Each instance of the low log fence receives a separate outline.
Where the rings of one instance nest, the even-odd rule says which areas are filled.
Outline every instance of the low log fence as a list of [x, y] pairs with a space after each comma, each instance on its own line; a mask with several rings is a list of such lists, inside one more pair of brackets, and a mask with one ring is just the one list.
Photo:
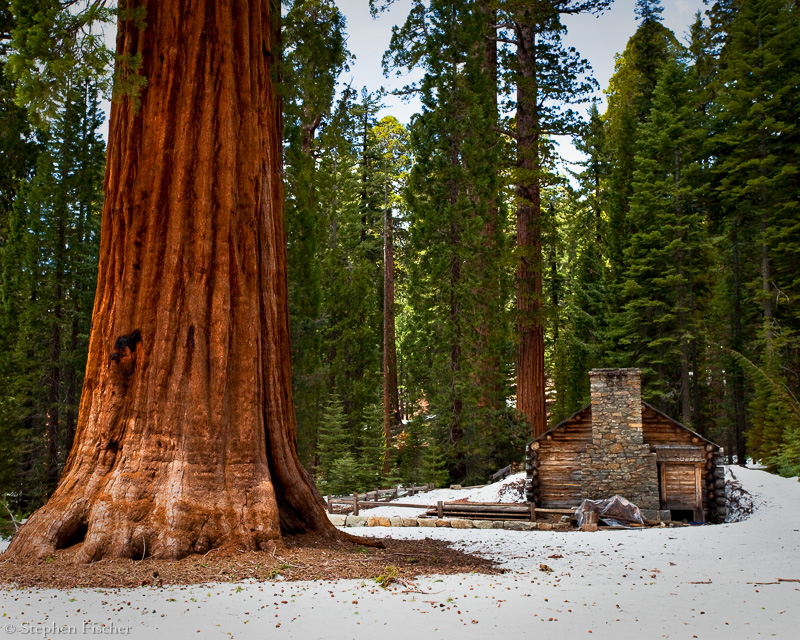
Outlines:
[[[410, 497], [420, 493], [428, 492], [436, 488], [432, 482], [424, 485], [414, 485], [405, 487], [401, 485], [387, 489], [375, 489], [369, 492], [361, 493], [354, 492], [350, 497], [326, 495], [326, 501], [328, 512], [333, 514], [333, 505], [337, 504], [352, 505], [353, 515], [358, 515], [360, 506], [366, 508], [381, 506], [400, 497]], [[406, 504], [393, 503], [393, 506], [404, 506], [420, 508], [428, 508], [424, 505]]]
[[[435, 505], [399, 502], [391, 502], [391, 507], [410, 508], [426, 511], [426, 515], [442, 518], [464, 518], [476, 520], [515, 520], [536, 521], [540, 515], [563, 515], [574, 516], [575, 509], [536, 508], [533, 504], [448, 502], [438, 501]], [[419, 492], [426, 492], [432, 490], [432, 484], [420, 487], [397, 488], [389, 490], [377, 490], [363, 494], [353, 493], [351, 497], [331, 496], [326, 497], [328, 512], [333, 514], [333, 505], [338, 504], [351, 506], [353, 515], [359, 515], [360, 510], [383, 506], [402, 495], [409, 496]], [[389, 497], [382, 500], [383, 495]]]
[[513, 473], [513, 464], [509, 464], [509, 465], [503, 468], [492, 474], [491, 478], [492, 482], [496, 482], [504, 479], [509, 476]]

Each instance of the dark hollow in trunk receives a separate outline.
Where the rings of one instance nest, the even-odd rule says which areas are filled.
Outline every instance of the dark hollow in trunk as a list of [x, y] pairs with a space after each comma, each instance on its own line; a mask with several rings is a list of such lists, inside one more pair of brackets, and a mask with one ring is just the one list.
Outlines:
[[276, 38], [279, 3], [265, 0], [147, 0], [146, 28], [138, 29], [133, 19], [119, 22], [117, 53], [129, 56], [141, 53], [147, 84], [137, 110], [130, 100], [112, 105], [98, 280], [87, 368], [74, 444], [59, 485], [47, 504], [32, 516], [10, 545], [9, 554], [37, 557], [80, 543], [77, 562], [112, 557], [178, 558], [224, 545], [257, 551], [283, 534], [313, 531], [335, 535], [317, 491], [297, 457], [291, 392], [286, 263], [280, 170], [280, 111], [271, 76], [280, 53]]

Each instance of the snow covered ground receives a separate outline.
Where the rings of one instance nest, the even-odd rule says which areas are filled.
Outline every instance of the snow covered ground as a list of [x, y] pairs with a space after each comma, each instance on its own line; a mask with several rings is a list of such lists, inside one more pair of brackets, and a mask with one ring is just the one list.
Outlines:
[[[251, 583], [123, 590], [0, 590], [0, 625], [7, 636], [26, 635], [49, 638], [100, 633], [138, 638], [285, 638], [333, 640], [363, 638], [431, 638], [488, 639], [506, 635], [647, 640], [654, 638], [716, 638], [732, 640], [768, 637], [791, 639], [800, 637], [800, 583], [785, 580], [800, 580], [800, 483], [743, 467], [731, 467], [731, 472], [753, 496], [756, 510], [746, 521], [722, 525], [625, 531], [578, 532], [432, 529], [428, 528], [368, 528], [351, 530], [365, 535], [445, 539], [464, 549], [499, 560], [509, 572], [500, 576], [468, 575], [425, 577], [412, 586], [396, 585], [386, 591], [369, 581]], [[422, 494], [419, 502], [453, 498]]]

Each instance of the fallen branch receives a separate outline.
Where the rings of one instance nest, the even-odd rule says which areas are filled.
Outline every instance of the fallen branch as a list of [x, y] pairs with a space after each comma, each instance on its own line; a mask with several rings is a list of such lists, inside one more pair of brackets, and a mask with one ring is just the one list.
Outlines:
[[19, 525], [14, 515], [10, 509], [7, 502], [3, 499], [3, 505], [11, 518], [13, 524], [15, 528], [15, 532], [19, 532]]

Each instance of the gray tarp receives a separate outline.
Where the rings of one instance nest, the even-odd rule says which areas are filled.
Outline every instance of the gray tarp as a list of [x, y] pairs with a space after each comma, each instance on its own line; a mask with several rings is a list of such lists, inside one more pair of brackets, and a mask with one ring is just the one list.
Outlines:
[[582, 524], [586, 512], [597, 512], [599, 520], [610, 526], [629, 527], [633, 524], [645, 525], [644, 520], [638, 507], [623, 497], [615, 494], [612, 498], [601, 500], [584, 500], [577, 511], [577, 523], [579, 528]]

